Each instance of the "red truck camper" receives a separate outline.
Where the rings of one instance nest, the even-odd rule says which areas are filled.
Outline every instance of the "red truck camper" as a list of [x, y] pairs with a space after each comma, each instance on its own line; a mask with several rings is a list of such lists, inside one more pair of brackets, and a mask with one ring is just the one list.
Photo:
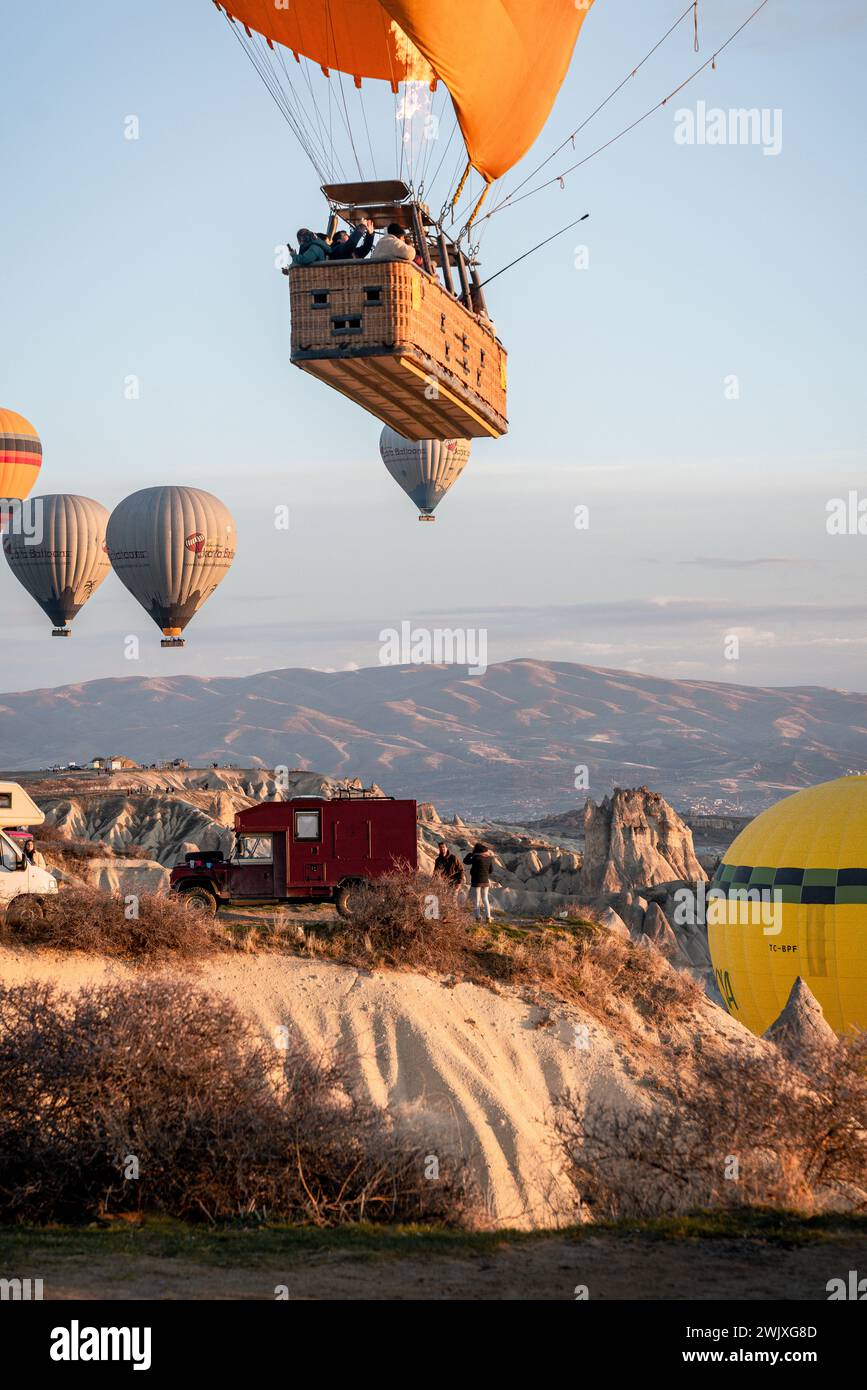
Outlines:
[[229, 860], [221, 852], [197, 851], [187, 854], [184, 863], [171, 869], [171, 889], [184, 895], [190, 905], [214, 914], [221, 906], [264, 905], [306, 900], [334, 902], [342, 915], [350, 916], [351, 888], [405, 865], [414, 872], [417, 867], [416, 801], [380, 797], [349, 796], [326, 799], [310, 797], [262, 803], [235, 814], [235, 847]]

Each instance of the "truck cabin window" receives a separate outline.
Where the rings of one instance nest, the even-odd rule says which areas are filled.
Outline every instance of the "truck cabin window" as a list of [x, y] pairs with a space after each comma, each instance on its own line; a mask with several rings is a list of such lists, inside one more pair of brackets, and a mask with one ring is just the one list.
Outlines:
[[11, 843], [4, 837], [0, 837], [0, 870], [15, 872], [21, 865], [21, 861], [19, 856]]
[[271, 863], [273, 858], [272, 838], [270, 834], [250, 834], [246, 835], [239, 835], [236, 840], [235, 853], [236, 860], [242, 863]]
[[12, 793], [4, 792], [0, 794], [0, 809], [11, 809], [12, 801]]
[[321, 812], [317, 810], [296, 811], [294, 815], [294, 837], [296, 841], [318, 841], [321, 837]]

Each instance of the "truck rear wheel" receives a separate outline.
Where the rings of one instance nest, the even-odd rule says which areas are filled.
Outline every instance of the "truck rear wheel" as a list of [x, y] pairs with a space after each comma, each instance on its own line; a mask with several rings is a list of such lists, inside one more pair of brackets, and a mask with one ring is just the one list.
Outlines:
[[352, 897], [354, 892], [357, 891], [357, 885], [344, 884], [338, 887], [335, 896], [335, 904], [338, 914], [345, 919], [351, 919], [353, 915], [352, 906]]
[[212, 892], [203, 885], [195, 885], [189, 888], [181, 890], [181, 896], [186, 907], [192, 912], [211, 917], [216, 917], [218, 905], [217, 900]]

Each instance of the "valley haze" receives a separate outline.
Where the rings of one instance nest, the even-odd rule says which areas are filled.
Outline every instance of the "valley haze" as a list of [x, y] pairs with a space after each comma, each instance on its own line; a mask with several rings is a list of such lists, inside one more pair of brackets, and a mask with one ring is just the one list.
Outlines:
[[[867, 768], [867, 694], [813, 686], [765, 687], [662, 678], [572, 663], [519, 659], [496, 664], [475, 676], [456, 666], [385, 666], [337, 672], [289, 668], [240, 677], [135, 677], [107, 679], [0, 695], [0, 768], [26, 771], [116, 753], [147, 764], [181, 756], [194, 766], [230, 762], [238, 767], [299, 768], [378, 783], [390, 794], [434, 802], [445, 813], [519, 818], [582, 805], [588, 795], [598, 800], [615, 786], [650, 785], [678, 806], [753, 814], [791, 790]], [[586, 787], [577, 770], [587, 766]]]

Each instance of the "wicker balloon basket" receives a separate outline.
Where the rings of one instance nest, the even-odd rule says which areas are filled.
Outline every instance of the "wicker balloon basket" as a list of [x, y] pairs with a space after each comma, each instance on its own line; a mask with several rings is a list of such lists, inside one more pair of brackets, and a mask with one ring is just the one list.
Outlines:
[[292, 362], [344, 394], [409, 439], [496, 437], [506, 433], [506, 354], [489, 320], [468, 310], [433, 277], [407, 262], [352, 261], [293, 268], [289, 273], [292, 323]]

